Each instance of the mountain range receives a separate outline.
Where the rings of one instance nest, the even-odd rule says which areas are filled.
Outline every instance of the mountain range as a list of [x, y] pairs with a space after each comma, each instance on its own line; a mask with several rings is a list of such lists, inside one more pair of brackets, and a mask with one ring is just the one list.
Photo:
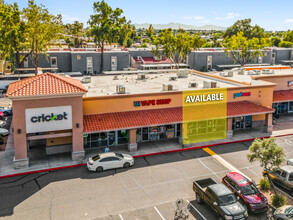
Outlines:
[[[180, 23], [176, 23], [172, 22], [173, 23], [163, 24], [153, 24], [151, 25], [155, 28], [153, 29], [164, 29], [168, 28], [177, 29], [181, 28], [187, 30], [226, 30], [226, 27], [217, 26], [213, 25], [209, 25], [197, 26], [184, 24]], [[137, 28], [136, 29], [144, 28], [146, 29], [148, 28], [150, 24], [148, 23], [144, 23], [140, 24], [135, 24], [133, 25]]]

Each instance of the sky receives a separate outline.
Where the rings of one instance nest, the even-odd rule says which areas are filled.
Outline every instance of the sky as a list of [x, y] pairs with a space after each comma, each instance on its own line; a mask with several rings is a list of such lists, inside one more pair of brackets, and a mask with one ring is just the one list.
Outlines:
[[[292, 12], [293, 0], [284, 0], [279, 2], [274, 0], [247, 0], [243, 1], [227, 0], [211, 0], [207, 1], [203, 0], [149, 0], [145, 1], [133, 0], [104, 0], [113, 8], [122, 8], [124, 16], [133, 23], [141, 23], [164, 24], [172, 22], [187, 24], [196, 26], [213, 25], [227, 27], [231, 26], [234, 22], [240, 19], [248, 18], [252, 18], [252, 25], [257, 24], [268, 30], [284, 30], [293, 29], [293, 14]], [[93, 12], [93, 4], [94, 0], [35, 0], [38, 4], [42, 3], [53, 14], [62, 14], [64, 23], [71, 23], [77, 20], [86, 24]], [[27, 7], [27, 0], [5, 0], [6, 3], [10, 3], [17, 2], [20, 8]]]

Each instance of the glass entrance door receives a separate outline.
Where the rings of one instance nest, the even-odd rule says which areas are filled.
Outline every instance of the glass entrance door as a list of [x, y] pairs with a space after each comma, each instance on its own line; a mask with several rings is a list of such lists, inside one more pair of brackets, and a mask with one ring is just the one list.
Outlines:
[[289, 104], [288, 113], [292, 113], [293, 111], [293, 102], [289, 102]]

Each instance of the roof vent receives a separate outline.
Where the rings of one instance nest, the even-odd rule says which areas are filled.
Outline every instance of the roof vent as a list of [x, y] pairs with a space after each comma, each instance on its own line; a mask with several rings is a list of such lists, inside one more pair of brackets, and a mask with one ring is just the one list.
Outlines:
[[228, 77], [233, 77], [233, 71], [228, 71]]
[[171, 84], [163, 84], [163, 91], [172, 91], [173, 89], [173, 85]]
[[118, 94], [125, 94], [125, 86], [121, 85], [117, 85], [116, 88], [117, 95]]
[[118, 80], [118, 76], [116, 75], [114, 75], [113, 80]]
[[176, 81], [177, 79], [177, 77], [169, 77], [169, 81]]
[[197, 86], [198, 86], [196, 82], [190, 82], [189, 84], [189, 88], [197, 88]]
[[238, 71], [238, 75], [244, 75], [245, 71], [245, 68], [239, 68]]
[[137, 75], [137, 79], [140, 80], [146, 80], [146, 75], [142, 73], [141, 73]]

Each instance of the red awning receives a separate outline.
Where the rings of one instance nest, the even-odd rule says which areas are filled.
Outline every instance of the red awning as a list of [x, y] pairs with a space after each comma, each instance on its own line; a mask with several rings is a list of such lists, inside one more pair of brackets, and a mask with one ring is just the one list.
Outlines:
[[[123, 129], [127, 129], [139, 127], [161, 125], [165, 124], [180, 123], [182, 122], [182, 107], [176, 107], [172, 108], [154, 109], [148, 110], [144, 110], [121, 112], [109, 113], [90, 115], [84, 115], [84, 132], [88, 133], [89, 132], [105, 131]], [[227, 117], [232, 117], [250, 115], [264, 114], [269, 113], [273, 113], [274, 109], [269, 108], [246, 101], [241, 101], [237, 102], [233, 102], [227, 103]]]
[[283, 90], [279, 91], [274, 91], [273, 98], [273, 102], [276, 103], [280, 102], [293, 101], [293, 90]]

